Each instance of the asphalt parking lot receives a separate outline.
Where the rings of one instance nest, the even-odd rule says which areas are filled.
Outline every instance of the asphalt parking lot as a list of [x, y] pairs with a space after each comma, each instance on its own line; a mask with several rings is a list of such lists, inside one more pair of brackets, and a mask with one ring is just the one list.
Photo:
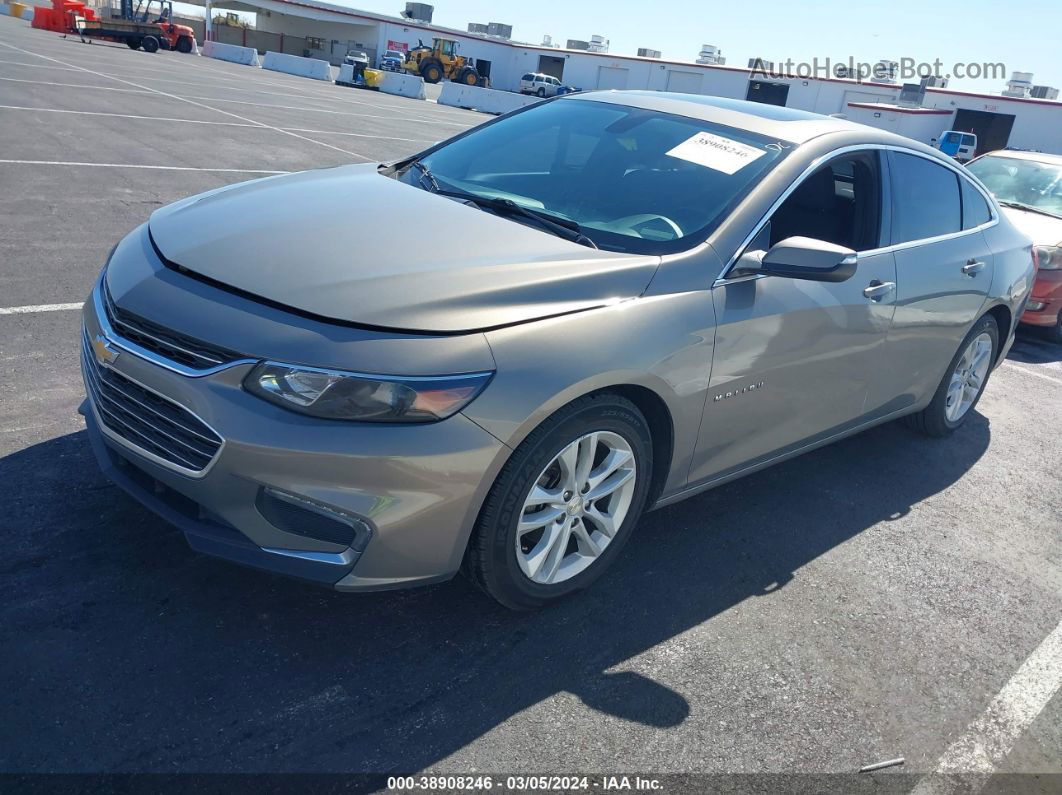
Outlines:
[[[870, 763], [904, 756], [906, 764], [874, 776], [909, 783], [931, 771], [1062, 774], [1062, 695], [1056, 690], [1062, 606], [1062, 348], [1028, 332], [993, 376], [973, 421], [949, 440], [929, 441], [894, 423], [647, 516], [614, 571], [591, 592], [539, 614], [509, 614], [460, 580], [426, 590], [342, 596], [206, 558], [98, 474], [77, 409], [83, 395], [77, 360], [80, 303], [112, 244], [157, 207], [190, 194], [268, 173], [394, 158], [484, 121], [480, 114], [167, 52], [151, 54], [59, 37], [0, 16], [0, 427], [0, 523], [5, 553], [0, 570], [0, 772], [445, 772], [848, 773]], [[1056, 785], [1060, 779], [989, 779], [987, 790]]]

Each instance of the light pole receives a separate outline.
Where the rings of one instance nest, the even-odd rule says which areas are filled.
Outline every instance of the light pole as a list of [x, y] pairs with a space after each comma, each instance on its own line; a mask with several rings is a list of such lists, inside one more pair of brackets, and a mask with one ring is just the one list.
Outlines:
[[211, 0], [205, 0], [205, 30], [204, 35], [206, 41], [212, 40], [212, 19]]

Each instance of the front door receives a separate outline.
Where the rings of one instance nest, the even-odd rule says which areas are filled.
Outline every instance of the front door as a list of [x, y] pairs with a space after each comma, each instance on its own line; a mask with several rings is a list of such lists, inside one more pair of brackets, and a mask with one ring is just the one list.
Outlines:
[[879, 358], [893, 317], [896, 274], [893, 253], [872, 253], [881, 243], [883, 193], [878, 151], [841, 155], [811, 175], [782, 203], [748, 248], [761, 251], [788, 237], [800, 236], [823, 240], [870, 253], [860, 256], [855, 275], [840, 284], [766, 276], [726, 278], [712, 289], [718, 324], [712, 375], [690, 479], [691, 484], [724, 476], [856, 425], [867, 413], [866, 399], [878, 377]]

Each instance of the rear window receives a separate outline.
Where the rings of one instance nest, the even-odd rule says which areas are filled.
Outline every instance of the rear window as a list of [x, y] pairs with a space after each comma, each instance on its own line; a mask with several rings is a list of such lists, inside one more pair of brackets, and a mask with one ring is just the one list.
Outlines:
[[972, 135], [962, 135], [962, 146], [974, 146], [976, 142], [976, 138]]
[[[443, 188], [508, 199], [523, 206], [577, 222], [596, 245], [604, 249], [636, 253], [663, 253], [683, 250], [704, 239], [723, 217], [789, 151], [776, 140], [701, 120], [603, 102], [565, 99], [539, 104], [486, 125], [448, 143], [422, 158]], [[405, 179], [417, 185], [415, 173]]]
[[943, 140], [945, 143], [954, 144], [959, 144], [961, 140], [961, 135], [956, 132], [949, 132], [944, 135]]

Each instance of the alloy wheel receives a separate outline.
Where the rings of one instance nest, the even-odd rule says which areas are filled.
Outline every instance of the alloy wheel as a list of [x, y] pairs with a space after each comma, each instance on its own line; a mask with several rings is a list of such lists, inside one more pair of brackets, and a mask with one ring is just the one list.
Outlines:
[[635, 490], [637, 474], [635, 455], [629, 442], [617, 433], [598, 431], [586, 434], [571, 442], [554, 456], [535, 481], [525, 498], [519, 518], [515, 540], [517, 560], [523, 573], [536, 584], [551, 585], [568, 580], [587, 568], [598, 559], [615, 537], [628, 513]]
[[956, 422], [964, 416], [976, 400], [984, 384], [990, 367], [993, 344], [991, 336], [987, 333], [981, 333], [972, 340], [960, 358], [953, 373], [948, 387], [945, 405], [945, 416], [949, 422]]

